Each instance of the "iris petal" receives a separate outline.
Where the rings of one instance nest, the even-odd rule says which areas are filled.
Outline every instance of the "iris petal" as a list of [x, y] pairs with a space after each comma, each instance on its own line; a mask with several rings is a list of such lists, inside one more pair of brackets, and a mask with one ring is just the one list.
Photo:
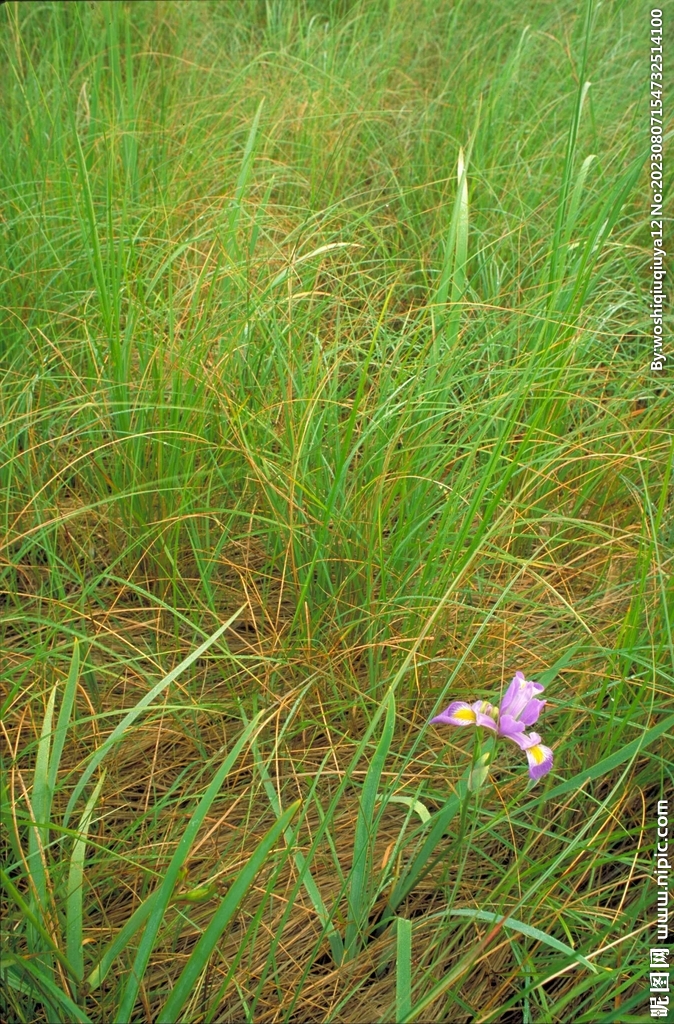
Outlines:
[[513, 678], [501, 702], [499, 710], [500, 718], [508, 717], [522, 722], [525, 726], [534, 724], [538, 718], [545, 702], [535, 699], [534, 694], [541, 693], [544, 689], [542, 685], [526, 679], [523, 673], [518, 671]]
[[519, 716], [519, 721], [523, 723], [526, 726], [533, 725], [537, 720], [546, 702], [535, 698], [531, 698]]
[[501, 713], [512, 713], [511, 708], [520, 692], [522, 685], [526, 681], [523, 673], [517, 672], [513, 678], [502, 699], [500, 706]]
[[448, 724], [460, 726], [476, 725], [476, 713], [467, 702], [457, 701], [451, 703], [445, 710], [430, 721], [435, 724]]
[[523, 722], [519, 721], [508, 714], [502, 714], [499, 716], [498, 733], [500, 735], [513, 740], [521, 745], [517, 737], [524, 735], [525, 726]]
[[532, 780], [538, 780], [553, 768], [553, 754], [552, 750], [543, 744], [537, 743], [528, 748], [526, 752], [529, 765], [529, 775]]

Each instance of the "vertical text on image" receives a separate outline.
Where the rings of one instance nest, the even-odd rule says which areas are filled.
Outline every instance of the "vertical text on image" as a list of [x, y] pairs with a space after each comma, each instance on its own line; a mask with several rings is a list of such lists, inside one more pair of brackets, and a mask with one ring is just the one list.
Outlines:
[[668, 857], [669, 851], [669, 820], [667, 799], [659, 799], [657, 806], [656, 837], [653, 848], [655, 881], [657, 887], [656, 904], [657, 946], [650, 946], [650, 1017], [667, 1019], [669, 1010], [670, 975], [669, 950], [667, 945], [669, 936], [668, 915], [670, 862]]
[[662, 19], [662, 9], [651, 9], [650, 30], [650, 185], [652, 193], [650, 222], [653, 251], [652, 272], [652, 292], [650, 318], [652, 322], [652, 350], [651, 371], [663, 371], [667, 357], [663, 350], [663, 309], [666, 296], [662, 285], [667, 272], [664, 265], [665, 256], [663, 226], [663, 177], [664, 163], [662, 126], [663, 122], [664, 73]]

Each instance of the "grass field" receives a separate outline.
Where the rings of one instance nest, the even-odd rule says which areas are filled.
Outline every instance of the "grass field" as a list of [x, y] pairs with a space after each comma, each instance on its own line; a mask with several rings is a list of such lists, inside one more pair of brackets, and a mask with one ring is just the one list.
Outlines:
[[[288, 1022], [447, 1022], [451, 1024], [628, 1024], [648, 1018], [648, 948], [656, 943], [653, 855], [657, 801], [672, 792], [672, 386], [649, 368], [648, 7], [639, 3], [514, 0], [241, 0], [151, 3], [6, 3], [0, 10], [0, 500], [0, 601], [2, 648], [2, 1020], [13, 1022]], [[523, 752], [480, 731], [428, 724], [451, 700], [498, 700], [517, 670], [545, 685], [546, 708], [536, 727], [555, 753], [553, 771], [532, 784]]]

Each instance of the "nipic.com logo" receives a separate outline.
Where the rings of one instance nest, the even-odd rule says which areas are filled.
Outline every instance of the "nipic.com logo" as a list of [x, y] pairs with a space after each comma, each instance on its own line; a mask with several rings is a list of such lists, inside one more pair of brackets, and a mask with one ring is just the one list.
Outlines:
[[656, 840], [654, 844], [655, 878], [657, 889], [656, 903], [657, 913], [656, 925], [658, 943], [664, 944], [650, 947], [650, 1015], [654, 1018], [668, 1018], [670, 995], [670, 950], [664, 943], [668, 943], [668, 923], [669, 877], [671, 866], [668, 857], [669, 839], [668, 801], [664, 799], [657, 802]]

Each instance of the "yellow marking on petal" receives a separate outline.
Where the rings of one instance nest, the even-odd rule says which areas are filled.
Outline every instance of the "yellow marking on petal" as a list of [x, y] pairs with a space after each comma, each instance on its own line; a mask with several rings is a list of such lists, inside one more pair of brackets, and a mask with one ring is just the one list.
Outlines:
[[475, 713], [472, 709], [468, 708], [466, 709], [460, 709], [454, 712], [452, 717], [459, 719], [463, 721], [472, 722], [476, 722], [476, 717]]
[[536, 764], [536, 765], [540, 765], [545, 759], [545, 755], [541, 746], [539, 745], [535, 745], [527, 750], [531, 755]]

